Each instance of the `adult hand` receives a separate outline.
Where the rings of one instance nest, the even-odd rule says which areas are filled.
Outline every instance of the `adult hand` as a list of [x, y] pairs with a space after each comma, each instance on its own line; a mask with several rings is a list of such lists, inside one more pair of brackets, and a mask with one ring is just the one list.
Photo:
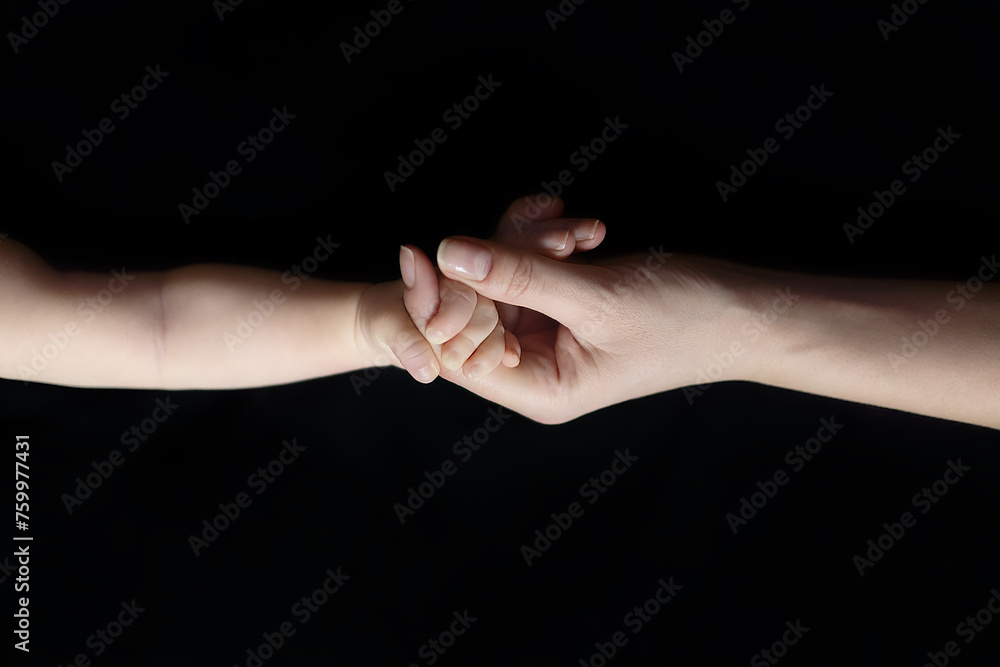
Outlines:
[[[521, 349], [521, 363], [515, 368], [501, 367], [479, 380], [446, 369], [441, 376], [541, 423], [560, 423], [602, 407], [628, 399], [696, 383], [704, 360], [703, 352], [731, 333], [725, 314], [730, 310], [726, 292], [712, 276], [725, 267], [711, 259], [668, 254], [658, 246], [645, 253], [588, 264], [562, 262], [506, 244], [455, 236], [442, 242], [438, 252], [438, 266], [445, 277], [465, 284], [497, 302], [504, 327], [516, 333]], [[418, 283], [425, 282], [420, 289], [433, 290], [433, 268], [423, 256], [418, 258]], [[527, 200], [521, 199], [511, 209], [522, 208]], [[507, 219], [521, 219], [517, 215], [508, 210]], [[500, 238], [511, 240], [509, 232]]]
[[694, 257], [677, 257], [656, 248], [648, 252], [590, 264], [561, 264], [506, 246], [464, 237], [447, 238], [438, 249], [438, 265], [444, 275], [464, 283], [496, 301], [523, 307], [513, 328], [521, 344], [521, 362], [517, 368], [504, 368], [474, 384], [457, 377], [444, 377], [541, 423], [559, 423], [624, 400], [698, 383], [699, 368], [704, 362], [703, 352], [721, 337], [733, 336], [726, 325], [724, 293]]

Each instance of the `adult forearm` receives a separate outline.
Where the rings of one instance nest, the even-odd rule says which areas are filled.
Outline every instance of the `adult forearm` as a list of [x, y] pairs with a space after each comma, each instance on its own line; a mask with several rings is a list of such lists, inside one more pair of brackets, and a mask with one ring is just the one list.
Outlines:
[[733, 367], [729, 378], [748, 380], [806, 392], [996, 428], [1000, 428], [1000, 285], [992, 281], [1000, 275], [1000, 267], [988, 256], [973, 275], [958, 281], [917, 281], [818, 276], [745, 268], [726, 278], [743, 307], [730, 314], [729, 330], [759, 331], [756, 342], [746, 341], [746, 354]]

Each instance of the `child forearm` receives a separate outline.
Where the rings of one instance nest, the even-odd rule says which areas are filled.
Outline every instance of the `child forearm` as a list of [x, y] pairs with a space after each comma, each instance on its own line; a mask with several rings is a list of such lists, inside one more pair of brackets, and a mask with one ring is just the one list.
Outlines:
[[290, 288], [275, 272], [247, 267], [202, 265], [174, 269], [165, 274], [161, 295], [164, 323], [160, 347], [157, 351], [159, 386], [166, 388], [231, 388], [276, 385], [366, 368], [371, 363], [358, 346], [355, 334], [359, 300], [369, 284], [330, 281], [312, 278]]
[[7, 239], [0, 248], [0, 303], [4, 307], [0, 325], [0, 377], [82, 387], [161, 388], [234, 388], [279, 384], [358, 369], [370, 364], [359, 349], [354, 336], [358, 301], [368, 284], [324, 281], [315, 277], [292, 286], [282, 282], [280, 273], [256, 268], [219, 265], [193, 265], [162, 272], [56, 272], [24, 246]]

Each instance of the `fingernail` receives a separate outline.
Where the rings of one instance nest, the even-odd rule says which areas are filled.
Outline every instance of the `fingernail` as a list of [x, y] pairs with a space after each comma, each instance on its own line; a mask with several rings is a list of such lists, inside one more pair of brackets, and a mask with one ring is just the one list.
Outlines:
[[435, 329], [427, 329], [425, 336], [428, 341], [433, 344], [441, 344], [445, 342], [444, 334], [441, 330]]
[[476, 281], [481, 281], [487, 276], [492, 266], [492, 253], [487, 249], [472, 243], [460, 240], [446, 239], [439, 246], [437, 257], [439, 267]]
[[418, 370], [414, 374], [415, 378], [420, 382], [427, 383], [433, 380], [437, 373], [433, 365], [427, 365]]
[[415, 261], [413, 251], [404, 246], [400, 246], [400, 259], [399, 257], [401, 275], [403, 282], [407, 289], [411, 289], [415, 283]]
[[466, 375], [469, 379], [476, 380], [480, 378], [486, 371], [486, 368], [483, 363], [477, 362], [470, 367], [466, 373]]
[[464, 361], [461, 354], [455, 351], [450, 351], [443, 356], [442, 360], [445, 366], [451, 370], [455, 370], [459, 369]]
[[565, 249], [569, 236], [569, 232], [568, 230], [559, 235], [555, 235], [544, 237], [542, 240], [542, 244], [547, 248], [551, 250], [558, 251]]
[[590, 240], [595, 237], [597, 228], [600, 221], [596, 219], [589, 228], [579, 229], [575, 230], [574, 234], [576, 241]]

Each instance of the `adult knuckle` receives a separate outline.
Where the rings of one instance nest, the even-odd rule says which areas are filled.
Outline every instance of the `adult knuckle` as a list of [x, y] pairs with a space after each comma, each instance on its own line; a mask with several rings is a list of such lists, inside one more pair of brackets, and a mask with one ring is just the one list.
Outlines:
[[508, 282], [504, 291], [506, 300], [511, 301], [518, 299], [524, 295], [528, 289], [531, 283], [533, 270], [533, 263], [526, 257], [520, 256]]

